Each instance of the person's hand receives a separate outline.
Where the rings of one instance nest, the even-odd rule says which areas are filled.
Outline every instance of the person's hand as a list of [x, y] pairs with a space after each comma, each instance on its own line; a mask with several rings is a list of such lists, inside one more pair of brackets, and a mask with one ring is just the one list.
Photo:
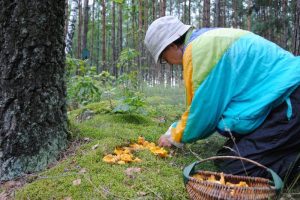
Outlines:
[[171, 133], [172, 126], [170, 126], [166, 133], [160, 137], [158, 141], [158, 145], [162, 147], [170, 147], [174, 146], [178, 148], [182, 148], [184, 144], [176, 142], [172, 140]]
[[158, 145], [161, 147], [171, 147], [172, 145], [172, 144], [169, 139], [168, 137], [170, 136], [163, 135], [159, 138]]

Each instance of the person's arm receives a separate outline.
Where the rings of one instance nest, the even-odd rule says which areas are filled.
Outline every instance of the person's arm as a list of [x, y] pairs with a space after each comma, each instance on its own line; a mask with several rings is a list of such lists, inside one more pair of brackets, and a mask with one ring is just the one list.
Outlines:
[[[171, 141], [179, 143], [186, 143], [205, 138], [212, 134], [221, 118], [224, 111], [232, 98], [236, 76], [234, 68], [231, 64], [231, 56], [224, 52], [224, 54], [213, 68], [194, 93], [191, 80], [192, 80], [192, 74], [187, 72], [188, 76], [185, 74], [185, 83], [187, 87], [187, 102], [190, 103], [177, 124], [171, 131]], [[185, 70], [192, 71], [193, 64], [191, 57], [185, 57], [184, 64]], [[190, 46], [185, 50], [190, 51], [188, 48], [193, 48]]]

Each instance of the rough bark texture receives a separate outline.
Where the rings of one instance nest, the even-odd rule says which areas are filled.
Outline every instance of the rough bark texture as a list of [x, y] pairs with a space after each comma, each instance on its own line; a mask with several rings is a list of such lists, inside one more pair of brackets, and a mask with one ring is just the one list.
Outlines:
[[64, 27], [65, 1], [31, 0], [2, 0], [0, 3], [0, 181], [7, 180], [17, 177], [23, 174], [40, 170], [44, 168], [51, 162], [55, 160], [60, 151], [66, 147], [67, 135], [67, 120], [65, 102], [64, 65], [65, 54], [64, 51]]
[[293, 40], [293, 53], [296, 55], [300, 55], [300, 0], [296, 0], [298, 1], [294, 4], [296, 4], [295, 7], [296, 5], [295, 14], [294, 29]]
[[102, 8], [102, 70], [107, 70], [106, 67], [106, 4], [105, 0], [102, 0], [101, 4]]
[[66, 46], [65, 51], [67, 55], [69, 53], [72, 54], [72, 43], [75, 30], [76, 20], [77, 22], [78, 8], [78, 0], [72, 0], [71, 6], [71, 10], [68, 24], [68, 28], [65, 41], [66, 42]]
[[210, 0], [204, 0], [203, 11], [203, 27], [210, 27]]
[[87, 37], [88, 31], [89, 15], [89, 7], [88, 2], [89, 2], [88, 0], [84, 0], [84, 13], [83, 28], [82, 43], [82, 49], [87, 49]]
[[117, 67], [116, 63], [117, 64], [116, 44], [115, 40], [116, 42], [115, 26], [116, 22], [115, 7], [115, 3], [113, 0], [112, 5], [112, 49], [113, 65], [113, 75], [117, 78], [118, 76], [117, 71]]

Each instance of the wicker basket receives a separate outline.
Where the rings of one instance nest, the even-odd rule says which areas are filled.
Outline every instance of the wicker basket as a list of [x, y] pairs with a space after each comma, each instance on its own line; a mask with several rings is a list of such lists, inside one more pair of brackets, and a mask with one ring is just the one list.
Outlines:
[[[254, 161], [244, 158], [232, 156], [216, 156], [193, 163], [184, 169], [184, 180], [187, 191], [191, 199], [208, 200], [264, 200], [275, 199], [277, 193], [282, 189], [283, 185], [281, 178], [272, 170]], [[204, 181], [191, 177], [195, 174], [199, 174], [203, 177], [209, 177], [213, 175], [219, 180], [221, 176], [221, 173], [211, 172], [207, 171], [195, 170], [196, 165], [209, 160], [214, 160], [217, 159], [238, 159], [253, 163], [254, 164], [265, 169], [272, 175], [273, 181], [263, 178], [242, 176], [238, 176], [225, 174], [224, 175], [226, 182], [237, 183], [243, 181], [247, 183], [249, 187], [244, 187], [232, 186], [224, 185], [207, 181]]]

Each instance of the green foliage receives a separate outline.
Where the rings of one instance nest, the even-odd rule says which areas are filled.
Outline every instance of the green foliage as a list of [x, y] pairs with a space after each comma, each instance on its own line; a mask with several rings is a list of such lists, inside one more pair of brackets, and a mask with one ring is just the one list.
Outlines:
[[114, 2], [122, 4], [124, 1], [125, 0], [113, 0]]
[[113, 112], [118, 113], [135, 113], [133, 112], [146, 114], [146, 110], [143, 108], [145, 105], [145, 100], [144, 95], [143, 93], [139, 91], [139, 82], [138, 75], [137, 71], [132, 71], [132, 72], [128, 74], [124, 74], [118, 78], [118, 85], [120, 93], [119, 104], [114, 108]]
[[111, 105], [112, 108], [112, 99], [114, 95], [114, 90], [113, 86], [115, 79], [108, 71], [104, 71], [98, 74], [95, 66], [90, 67], [88, 64], [88, 60], [83, 60], [71, 58], [67, 57], [66, 63], [66, 67], [67, 87], [67, 97], [69, 108], [78, 108], [79, 105], [84, 105], [95, 102], [99, 102], [102, 98], [106, 98], [110, 99]]
[[69, 107], [77, 107], [80, 105], [85, 105], [89, 103], [99, 101], [101, 98], [102, 91], [100, 89], [97, 83], [98, 81], [99, 75], [96, 75], [96, 67], [92, 66], [93, 67], [88, 67], [87, 60], [82, 60], [71, 58], [67, 58], [66, 63], [67, 73], [66, 71], [67, 83], [67, 99]]
[[136, 66], [138, 65], [134, 62], [134, 59], [138, 57], [140, 53], [134, 49], [130, 48], [127, 48], [122, 50], [120, 55], [119, 58], [117, 65], [118, 68], [123, 67], [131, 67], [131, 69]]

